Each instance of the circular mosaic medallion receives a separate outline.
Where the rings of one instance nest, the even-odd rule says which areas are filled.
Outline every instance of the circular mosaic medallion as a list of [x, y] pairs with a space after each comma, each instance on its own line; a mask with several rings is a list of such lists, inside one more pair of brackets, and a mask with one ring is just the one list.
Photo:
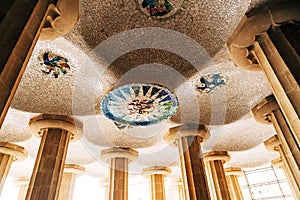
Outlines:
[[216, 88], [221, 87], [221, 86], [226, 84], [226, 81], [223, 75], [219, 73], [217, 74], [210, 74], [205, 76], [201, 76], [200, 78], [196, 80], [195, 84], [196, 90], [202, 93], [209, 93], [215, 90]]
[[183, 2], [183, 0], [138, 0], [139, 6], [142, 11], [147, 15], [151, 17], [164, 18], [168, 17], [174, 14], [179, 9], [180, 9]]
[[41, 71], [46, 74], [49, 75], [53, 76], [54, 78], [58, 78], [58, 77], [66, 74], [70, 69], [70, 67], [67, 59], [55, 53], [49, 52], [51, 51], [47, 51], [45, 52], [44, 52], [39, 55], [40, 63], [42, 66]]
[[178, 101], [176, 96], [168, 89], [162, 86], [154, 84], [140, 83], [136, 83], [132, 84], [128, 84], [120, 87], [110, 92], [105, 96], [101, 102], [101, 110], [104, 116], [120, 124], [128, 125], [133, 126], [145, 126], [153, 124], [169, 118], [175, 114], [178, 108]]

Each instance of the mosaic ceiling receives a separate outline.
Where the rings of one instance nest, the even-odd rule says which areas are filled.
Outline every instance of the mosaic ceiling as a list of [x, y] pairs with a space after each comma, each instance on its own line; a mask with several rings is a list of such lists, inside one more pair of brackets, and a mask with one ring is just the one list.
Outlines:
[[[271, 92], [261, 72], [246, 71], [235, 67], [231, 60], [225, 42], [249, 7], [253, 8], [262, 4], [262, 1], [238, 0], [218, 1], [206, 0], [202, 1], [186, 0], [116, 0], [80, 0], [80, 20], [69, 34], [53, 41], [38, 41], [24, 74], [1, 132], [2, 140], [9, 140], [31, 146], [30, 155], [34, 156], [38, 145], [27, 129], [28, 119], [38, 113], [73, 115], [84, 123], [84, 137], [83, 142], [70, 145], [70, 153], [68, 153], [68, 162], [87, 164], [99, 160], [99, 150], [111, 146], [133, 147], [141, 152], [136, 168], [153, 163], [173, 166], [178, 164], [178, 156], [177, 149], [166, 144], [163, 137], [170, 127], [186, 123], [200, 123], [212, 126], [212, 135], [204, 147], [208, 150], [214, 149], [234, 152], [232, 163], [237, 167], [240, 152], [246, 155], [257, 152], [262, 141], [275, 133], [271, 126], [257, 124], [249, 113], [253, 107]], [[155, 88], [167, 92], [153, 98]], [[267, 162], [265, 157], [254, 161], [259, 164]], [[146, 84], [134, 91], [133, 86], [138, 83]], [[18, 128], [12, 128], [15, 121], [19, 124]], [[240, 166], [251, 166], [243, 162]], [[117, 95], [117, 100], [111, 98]], [[150, 87], [144, 90], [144, 86]], [[255, 127], [252, 131], [249, 127]], [[260, 132], [264, 132], [262, 138]]]

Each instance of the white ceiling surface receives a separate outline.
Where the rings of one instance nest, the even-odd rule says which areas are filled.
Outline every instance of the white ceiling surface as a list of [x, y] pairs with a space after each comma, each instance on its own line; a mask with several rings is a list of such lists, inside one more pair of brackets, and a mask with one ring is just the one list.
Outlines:
[[280, 156], [278, 152], [275, 152], [267, 150], [263, 143], [254, 148], [241, 152], [229, 152], [231, 157], [231, 159], [229, 163], [224, 166], [227, 167], [231, 167], [250, 168], [254, 168], [268, 163], [272, 160], [277, 158]]
[[249, 113], [239, 120], [233, 123], [220, 126], [211, 126], [210, 131], [211, 137], [206, 141], [205, 141], [203, 145], [204, 151], [214, 150], [219, 151], [243, 151], [251, 149], [257, 146], [276, 134], [276, 132], [273, 126], [259, 123], [252, 117], [252, 113]]
[[20, 111], [12, 108], [10, 108], [7, 114], [3, 124], [0, 130], [0, 141], [20, 142], [29, 139], [31, 136], [28, 125], [30, 118], [31, 118], [37, 115], [37, 114]]

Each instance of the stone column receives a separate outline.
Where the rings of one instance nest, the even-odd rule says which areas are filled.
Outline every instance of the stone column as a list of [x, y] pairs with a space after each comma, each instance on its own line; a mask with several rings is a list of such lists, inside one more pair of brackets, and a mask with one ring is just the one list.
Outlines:
[[72, 200], [73, 198], [73, 193], [75, 184], [75, 180], [77, 176], [83, 175], [85, 172], [85, 168], [79, 165], [73, 164], [65, 164], [64, 169], [63, 175], [58, 197], [58, 200]]
[[160, 166], [153, 166], [155, 167], [151, 167], [144, 169], [143, 170], [143, 174], [150, 179], [150, 184], [152, 200], [164, 200], [166, 199], [165, 192], [165, 184], [164, 180], [165, 176], [167, 176], [171, 174], [171, 169], [166, 167]]
[[213, 151], [204, 155], [204, 159], [207, 171], [207, 175], [208, 179], [211, 183], [210, 185], [214, 188], [211, 188], [211, 195], [215, 197], [215, 199], [220, 200], [230, 200], [230, 194], [226, 179], [225, 172], [223, 164], [224, 164], [230, 160], [230, 157], [227, 152], [223, 151]]
[[185, 200], [184, 192], [183, 183], [181, 178], [179, 178], [174, 180], [173, 179], [172, 184], [175, 188], [176, 186], [176, 188], [178, 192], [178, 200]]
[[10, 169], [13, 161], [26, 159], [25, 158], [27, 157], [27, 152], [23, 147], [7, 142], [0, 142], [0, 193], [1, 193], [4, 186], [4, 184]]
[[265, 99], [252, 109], [255, 118], [258, 122], [268, 124], [273, 124], [274, 128], [276, 129], [277, 135], [280, 141], [280, 151], [281, 155], [284, 159], [291, 170], [292, 176], [297, 184], [300, 190], [300, 151], [299, 146], [284, 117], [276, 101], [274, 96], [272, 95], [265, 98]]
[[283, 149], [281, 144], [279, 140], [277, 134], [266, 141], [264, 143], [267, 149], [271, 151], [274, 151], [279, 152], [280, 156], [280, 160], [274, 161], [273, 160], [272, 164], [279, 164], [278, 161], [282, 161], [283, 166], [282, 166], [285, 172], [286, 176], [287, 179], [293, 193], [293, 195], [295, 198], [296, 199], [300, 199], [300, 188], [296, 180], [300, 177], [294, 177], [293, 169], [290, 166], [284, 153], [283, 154]]
[[300, 28], [299, 24], [300, 18], [299, 12], [300, 8], [300, 1], [278, 1], [273, 4], [252, 12], [248, 12], [239, 24], [228, 41], [228, 45], [233, 59], [236, 65], [240, 67], [252, 70], [262, 70], [272, 90], [274, 95], [297, 142], [298, 146], [300, 145], [300, 89], [299, 85], [300, 81], [299, 69], [300, 65], [300, 49], [299, 45], [300, 41]]
[[101, 151], [101, 157], [103, 161], [108, 162], [110, 166], [109, 187], [109, 200], [128, 200], [128, 166], [129, 162], [134, 161], [136, 160], [138, 156], [138, 152], [132, 149], [128, 148], [124, 148], [112, 147], [114, 148], [106, 149]]
[[201, 143], [208, 134], [208, 129], [203, 125], [199, 125], [187, 124], [180, 127], [171, 128], [167, 134], [164, 139], [170, 144], [178, 146], [179, 150], [181, 166], [185, 195], [185, 199], [196, 200], [206, 200], [210, 199], [208, 184], [207, 182], [201, 147]]
[[243, 200], [243, 197], [239, 182], [238, 181], [238, 176], [241, 176], [243, 173], [241, 169], [242, 168], [234, 168], [230, 167], [232, 168], [226, 168], [225, 171], [227, 181], [230, 193], [231, 199], [234, 200]]
[[26, 196], [26, 193], [28, 189], [29, 181], [30, 179], [27, 177], [20, 177], [14, 181], [14, 184], [20, 188], [18, 198], [18, 200], [24, 200]]
[[5, 6], [0, 10], [3, 12], [0, 21], [0, 33], [1, 37], [0, 48], [0, 94], [0, 128], [2, 124], [11, 102], [16, 91], [32, 52], [37, 41], [39, 38], [41, 32], [42, 39], [54, 39], [62, 36], [68, 32], [76, 23], [78, 19], [79, 9], [79, 0], [37, 0], [33, 1], [15, 0], [11, 0], [2, 5]]
[[38, 116], [31, 119], [29, 123], [29, 126], [32, 132], [37, 135], [42, 137], [31, 178], [27, 194], [26, 195], [26, 200], [37, 200], [35, 199], [52, 200], [57, 199], [62, 178], [63, 171], [69, 142], [78, 138], [82, 134], [80, 134], [82, 126], [78, 121], [75, 126], [75, 120], [67, 116], [61, 116], [55, 115], [43, 114]]
[[1, 39], [0, 48], [1, 55], [0, 56], [0, 91], [1, 95], [0, 100], [0, 111], [1, 115], [0, 120], [0, 128], [2, 124], [9, 107], [17, 88], [36, 42], [39, 34], [43, 26], [42, 23], [44, 16], [49, 5], [52, 1], [48, 0], [28, 1], [16, 0], [12, 3], [7, 3], [6, 14], [2, 20], [0, 26]]
[[109, 190], [108, 186], [109, 186], [108, 182], [108, 178], [101, 178], [99, 182], [100, 187], [104, 188], [105, 192], [105, 200], [109, 200]]

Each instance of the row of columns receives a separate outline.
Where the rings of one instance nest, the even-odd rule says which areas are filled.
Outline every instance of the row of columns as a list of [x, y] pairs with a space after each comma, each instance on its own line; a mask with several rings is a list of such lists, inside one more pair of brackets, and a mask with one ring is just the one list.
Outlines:
[[[74, 164], [66, 164], [64, 170], [62, 177], [62, 181], [60, 187], [58, 198], [60, 200], [72, 200], [73, 198], [73, 193], [75, 185], [75, 179], [76, 177], [84, 174], [85, 172], [85, 168], [81, 166]], [[20, 177], [14, 181], [14, 184], [20, 188], [19, 191], [18, 200], [23, 200], [26, 198], [26, 194], [28, 190], [30, 179], [31, 178], [25, 177]]]
[[[227, 199], [243, 199], [237, 178], [242, 173], [241, 169], [235, 168], [228, 168], [226, 174], [225, 172], [223, 164], [228, 161], [230, 158], [227, 152], [218, 152], [214, 151], [206, 154], [204, 154], [204, 160], [199, 158], [197, 154], [193, 154], [197, 157], [190, 156], [188, 161], [187, 161], [191, 167], [187, 168], [185, 162], [181, 164], [184, 165], [186, 170], [186, 184], [189, 186], [184, 186], [181, 180], [176, 180], [174, 183], [178, 189], [178, 195], [180, 200], [197, 199], [197, 192], [201, 193], [204, 187], [208, 200], [211, 194], [215, 193], [212, 199], [220, 200]], [[101, 151], [102, 159], [110, 164], [109, 189], [107, 199], [111, 200], [115, 199], [126, 200], [128, 199], [128, 163], [136, 159], [138, 155], [137, 152], [132, 149], [126, 148], [117, 148], [115, 147]], [[149, 179], [150, 185], [151, 196], [153, 200], [166, 200], [164, 181], [164, 178], [171, 173], [171, 169], [163, 166], [154, 166], [143, 169], [143, 175]], [[203, 162], [203, 168], [195, 167], [197, 168], [191, 166], [196, 160]], [[206, 181], [204, 184], [197, 182], [201, 177], [211, 183], [209, 187]], [[203, 173], [192, 174], [198, 170]], [[105, 188], [107, 185], [102, 183]], [[208, 167], [205, 169], [204, 165]]]
[[[62, 116], [47, 115], [43, 114], [31, 119], [30, 122], [30, 129], [42, 137], [35, 164], [28, 188], [24, 186], [25, 179], [19, 180], [22, 184], [20, 199], [23, 199], [26, 191], [25, 199], [71, 199], [75, 175], [85, 171], [82, 167], [75, 165], [65, 165], [65, 161], [68, 144], [72, 139], [76, 138], [74, 135], [76, 132], [73, 119], [68, 117]], [[196, 200], [203, 190], [205, 191], [203, 197], [209, 199], [209, 192], [203, 159], [199, 157], [200, 143], [207, 132], [206, 126], [200, 126], [201, 129], [197, 130], [195, 138], [189, 136], [189, 128], [185, 128], [182, 132], [180, 151], [183, 151], [182, 160], [182, 165], [185, 169], [185, 177], [184, 185], [180, 190], [185, 190], [185, 199], [189, 199], [189, 195]], [[109, 199], [128, 199], [128, 164], [138, 158], [138, 152], [129, 148], [112, 148], [101, 151], [101, 158], [110, 164], [109, 189]], [[223, 157], [229, 158], [226, 152], [214, 152], [204, 155], [207, 165], [212, 173], [212, 180], [218, 199], [230, 199], [223, 166]], [[144, 169], [144, 175], [149, 177], [151, 183], [152, 199], [165, 200], [164, 177], [172, 172], [167, 167], [156, 167], [158, 166]], [[10, 163], [4, 166], [5, 171], [10, 168]], [[15, 157], [20, 154], [12, 153]], [[177, 133], [170, 131], [171, 135]], [[181, 192], [180, 196], [183, 196]]]
[[266, 78], [278, 104], [298, 147], [300, 143], [300, 89], [299, 85], [300, 81], [299, 69], [300, 65], [300, 26], [299, 22], [300, 18], [299, 12], [300, 6], [300, 2], [296, 1], [288, 0], [286, 1], [277, 1], [260, 9], [256, 9], [247, 13], [233, 32], [227, 43], [233, 60], [238, 67], [254, 71], [261, 70]]
[[[35, 164], [26, 195], [25, 199], [71, 199], [72, 187], [74, 180], [74, 172], [84, 171], [81, 167], [73, 165], [71, 166], [64, 164], [68, 145], [71, 140], [79, 138], [74, 134], [80, 132], [81, 124], [77, 122], [77, 131], [75, 127], [75, 122], [71, 117], [42, 114], [30, 120], [29, 124], [32, 131], [42, 137]], [[180, 153], [183, 182], [184, 198], [189, 199], [242, 199], [241, 193], [238, 189], [237, 181], [226, 177], [223, 164], [231, 159], [227, 153], [228, 152], [216, 151], [204, 154], [201, 151], [201, 143], [209, 134], [206, 126], [200, 125], [195, 128], [192, 124], [184, 126], [172, 128], [165, 138], [170, 144], [177, 145]], [[128, 164], [138, 158], [138, 152], [129, 148], [119, 148], [115, 147], [101, 151], [101, 156], [104, 161], [108, 162], [110, 166], [109, 187], [109, 193], [108, 197], [110, 200], [115, 199], [128, 200]], [[144, 170], [144, 174], [150, 178], [152, 195], [152, 199], [165, 199], [164, 186], [164, 177], [171, 172], [169, 168], [156, 166]], [[230, 191], [228, 185], [230, 179], [230, 186], [238, 191]], [[9, 169], [11, 165], [7, 164], [5, 168]], [[64, 169], [66, 175], [62, 176]]]
[[274, 94], [266, 98], [252, 110], [257, 121], [262, 123], [273, 124], [277, 134], [264, 143], [269, 150], [278, 151], [281, 157], [272, 162], [278, 166], [282, 166], [285, 171], [295, 199], [300, 199], [299, 193], [300, 189], [300, 89], [300, 77], [299, 73], [300, 61], [300, 26], [299, 22], [300, 18], [299, 12], [300, 6], [300, 2], [287, 0], [288, 1], [277, 1], [272, 4], [266, 6], [247, 13], [236, 28], [228, 41], [228, 46], [234, 62], [239, 67], [250, 70], [259, 70], [263, 72]]
[[273, 93], [273, 95], [266, 98], [252, 110], [257, 121], [263, 123], [272, 124], [278, 134], [264, 143], [269, 150], [278, 151], [281, 157], [272, 162], [275, 164], [282, 167], [285, 171], [295, 199], [300, 199], [299, 193], [300, 189], [300, 89], [300, 76], [299, 72], [300, 64], [300, 17], [299, 13], [300, 5], [299, 1], [276, 1], [259, 9], [255, 9], [247, 13], [233, 32], [227, 43], [233, 60], [237, 66], [245, 69], [257, 71], [258, 70], [262, 71]]
[[[300, 80], [298, 72], [300, 60], [299, 45], [299, 26], [296, 22], [300, 20], [299, 15], [300, 3], [293, 1], [285, 1], [263, 9], [255, 14], [248, 13], [234, 32], [228, 43], [232, 57], [238, 66], [256, 70], [261, 69], [269, 82], [280, 108], [263, 114], [266, 119], [274, 124], [280, 143], [278, 150], [287, 169], [291, 169], [290, 173], [295, 183], [295, 191], [299, 191], [300, 186], [299, 175], [300, 116], [300, 89], [299, 84]], [[66, 128], [69, 121], [65, 118], [63, 126], [50, 126], [46, 124], [38, 126], [42, 139], [38, 155], [25, 199], [53, 199], [57, 198], [68, 144], [76, 131]], [[29, 20], [22, 23], [20, 34], [11, 34], [12, 41], [15, 41], [14, 46], [10, 49], [5, 46], [6, 57], [1, 58], [1, 67], [0, 88], [4, 95], [0, 102], [1, 113], [0, 124], [2, 122], [29, 58], [30, 54], [42, 28], [42, 22], [50, 4], [57, 1], [39, 0], [25, 12], [29, 17], [22, 17]], [[181, 163], [186, 199], [210, 199], [210, 193], [208, 189], [208, 183], [205, 173], [205, 169], [201, 147], [203, 127], [196, 128], [186, 127], [174, 137], [181, 153]], [[111, 166], [121, 167], [127, 170], [128, 164], [128, 159], [117, 158], [110, 161]], [[10, 166], [15, 154], [1, 153], [1, 166]], [[127, 180], [127, 175], [119, 170], [111, 170], [111, 174], [115, 175], [123, 180]], [[224, 189], [214, 192], [225, 199], [230, 199], [228, 193]], [[210, 162], [212, 172], [221, 170], [219, 162]], [[126, 198], [126, 191], [121, 193], [120, 198]], [[6, 170], [1, 170], [4, 178], [7, 174]], [[22, 55], [16, 53], [20, 49], [24, 50]], [[9, 20], [11, 14], [3, 20]], [[221, 185], [224, 183], [214, 183], [213, 185]], [[53, 144], [53, 151], [48, 148]], [[117, 194], [110, 194], [111, 198]]]
[[[75, 177], [83, 173], [85, 169], [79, 165], [71, 164], [65, 164], [66, 155], [68, 147], [69, 141], [78, 139], [80, 136], [82, 124], [67, 116], [63, 116], [43, 114], [30, 119], [29, 126], [31, 131], [41, 138], [40, 146], [37, 155], [32, 175], [28, 184], [26, 184], [27, 180], [23, 178], [17, 181], [21, 185], [19, 199], [35, 199], [52, 200], [56, 199], [71, 200], [72, 198]], [[0, 192], [1, 192], [5, 181], [13, 161], [23, 159], [27, 156], [26, 150], [22, 147], [6, 142], [0, 142]]]
[[[144, 170], [144, 175], [150, 179], [150, 188], [152, 199], [158, 200], [165, 199], [164, 178], [165, 176], [170, 174], [170, 169], [163, 167], [151, 167]], [[78, 165], [71, 164], [67, 164], [65, 167], [64, 172], [62, 176], [62, 181], [61, 186], [59, 192], [58, 200], [72, 200], [74, 185], [75, 176], [76, 177], [81, 175], [85, 172], [84, 168]], [[233, 200], [241, 200], [243, 199], [239, 185], [238, 180], [238, 176], [242, 175], [242, 170], [239, 168], [226, 168], [226, 176], [228, 183], [230, 193]], [[30, 178], [26, 177], [20, 177], [14, 181], [15, 185], [19, 187], [19, 191], [18, 200], [24, 200], [28, 189]], [[185, 200], [185, 198], [182, 180], [180, 178], [172, 180], [172, 186], [177, 190], [178, 194], [178, 200]], [[106, 194], [105, 199], [109, 200], [109, 188], [108, 190], [109, 183], [107, 178], [100, 181], [100, 186], [105, 188]]]
[[[187, 124], [183, 126], [171, 128], [164, 138], [167, 142], [178, 147], [180, 155], [183, 183], [183, 187], [185, 199], [223, 199], [242, 199], [241, 193], [238, 189], [237, 181], [232, 178], [226, 178], [224, 167], [224, 163], [228, 162], [230, 158], [227, 152], [219, 151], [215, 151], [203, 154], [201, 150], [201, 144], [209, 135], [207, 127], [203, 125], [197, 125]], [[62, 174], [64, 170], [68, 169], [68, 165], [64, 165], [69, 142], [79, 137], [74, 133], [80, 133], [82, 124], [75, 121], [71, 117], [42, 114], [30, 120], [29, 125], [31, 130], [41, 137], [42, 137], [35, 164], [26, 195], [25, 199], [68, 199], [72, 192], [63, 194], [64, 192], [59, 193], [59, 188], [66, 188], [70, 191], [69, 184], [65, 185], [60, 183], [64, 182]], [[257, 121], [264, 123], [273, 123], [277, 132], [276, 138], [272, 138], [264, 144], [270, 149], [278, 151], [284, 164], [288, 179], [295, 197], [299, 198], [299, 152], [297, 148], [296, 142], [278, 106], [274, 97], [270, 96], [252, 109], [253, 113]], [[115, 147], [101, 151], [101, 158], [110, 165], [109, 188], [109, 199], [128, 200], [128, 164], [138, 158], [138, 152], [129, 148], [123, 148]], [[150, 177], [152, 196], [153, 199], [165, 199], [164, 187], [163, 186], [164, 178], [170, 171], [168, 168], [155, 166], [144, 170], [144, 175]], [[0, 150], [1, 153], [2, 179], [6, 177], [12, 161], [27, 154], [21, 147], [2, 142]], [[70, 174], [65, 179], [71, 184], [74, 180], [74, 176]], [[71, 166], [72, 170], [83, 171], [80, 167]]]
[[[232, 182], [233, 178], [226, 178], [224, 167], [224, 164], [230, 160], [230, 157], [227, 152], [219, 151], [215, 151], [203, 154], [201, 148], [201, 144], [209, 135], [207, 127], [203, 125], [199, 125], [195, 126], [191, 124], [188, 124], [184, 126], [171, 128], [165, 138], [165, 139], [170, 145], [174, 145], [178, 147], [180, 156], [184, 193], [185, 199], [195, 200], [200, 199], [206, 200], [211, 199], [222, 200], [239, 199], [243, 199], [237, 180]], [[229, 180], [231, 185], [230, 189], [235, 189], [239, 191], [230, 191], [228, 186]]]
[[277, 134], [265, 142], [265, 146], [270, 150], [279, 152], [280, 156], [280, 160], [282, 160], [284, 170], [288, 181], [294, 195], [295, 199], [300, 199], [300, 149], [298, 144], [297, 139], [292, 132], [274, 96], [272, 95], [267, 97], [256, 106], [252, 110], [255, 118], [258, 122], [268, 124], [273, 124]]

